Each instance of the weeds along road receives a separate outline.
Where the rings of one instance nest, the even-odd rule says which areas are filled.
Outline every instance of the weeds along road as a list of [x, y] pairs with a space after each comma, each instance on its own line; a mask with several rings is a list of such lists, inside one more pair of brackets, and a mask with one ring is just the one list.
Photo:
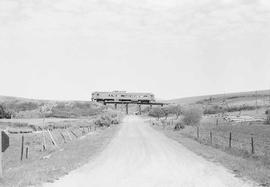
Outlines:
[[215, 164], [205, 160], [187, 149], [180, 144], [166, 137], [162, 134], [156, 131], [140, 118], [133, 116], [128, 116], [125, 119], [120, 131], [104, 151], [94, 159], [81, 168], [72, 172], [68, 175], [52, 184], [45, 184], [44, 186], [54, 187], [55, 186], [76, 186], [81, 187], [85, 186], [94, 187], [106, 186], [125, 187], [143, 187], [162, 186], [191, 187], [196, 186], [200, 187], [209, 186], [218, 187], [227, 186], [231, 187], [248, 186], [252, 186], [250, 182], [245, 182], [238, 178], [234, 177], [234, 175], [224, 168]]

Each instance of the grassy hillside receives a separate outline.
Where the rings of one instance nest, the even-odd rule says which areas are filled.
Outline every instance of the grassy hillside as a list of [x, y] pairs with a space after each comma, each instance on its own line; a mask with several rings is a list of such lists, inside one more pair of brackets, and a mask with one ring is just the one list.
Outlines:
[[168, 100], [168, 102], [180, 104], [184, 105], [193, 104], [224, 104], [239, 105], [244, 104], [255, 105], [257, 99], [257, 105], [261, 106], [264, 105], [270, 105], [270, 90], [262, 90], [255, 92], [257, 91], [243, 92], [234, 93], [220, 94], [211, 95], [199, 96], [182, 98], [176, 99]]
[[13, 117], [18, 118], [38, 118], [42, 117], [44, 113], [41, 112], [41, 110], [44, 106], [48, 105], [52, 106], [50, 111], [45, 113], [46, 117], [67, 118], [73, 118], [87, 116], [91, 116], [101, 112], [105, 107], [99, 104], [89, 101], [57, 101], [43, 100], [39, 100], [23, 98], [16, 97], [0, 96], [0, 105], [4, 106], [7, 111], [11, 112]]

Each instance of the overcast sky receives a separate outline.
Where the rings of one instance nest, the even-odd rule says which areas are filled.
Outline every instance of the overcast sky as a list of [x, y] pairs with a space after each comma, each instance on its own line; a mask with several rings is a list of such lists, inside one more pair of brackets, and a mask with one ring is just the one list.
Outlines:
[[46, 99], [61, 99], [88, 100], [92, 91], [105, 91], [120, 90], [146, 92], [152, 92], [159, 98], [167, 99], [206, 94], [253, 90], [270, 88], [270, 0], [264, 0], [100, 0], [0, 0], [0, 95], [6, 95]]

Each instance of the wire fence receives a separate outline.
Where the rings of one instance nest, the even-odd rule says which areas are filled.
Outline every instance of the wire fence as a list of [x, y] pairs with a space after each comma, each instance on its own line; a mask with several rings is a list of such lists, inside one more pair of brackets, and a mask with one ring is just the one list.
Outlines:
[[[261, 157], [267, 158], [270, 163], [270, 136], [255, 134], [249, 134], [241, 133], [232, 129], [231, 131], [223, 131], [218, 128], [206, 128], [198, 126], [193, 127], [191, 126], [186, 126], [185, 128], [178, 131], [177, 132], [187, 137], [194, 139], [199, 142], [205, 144], [215, 147], [227, 150], [233, 152], [237, 154], [248, 156]], [[170, 120], [165, 121], [151, 121], [152, 125], [159, 125], [162, 129], [173, 130], [176, 124]]]
[[83, 138], [86, 134], [94, 133], [101, 128], [97, 127], [94, 124], [90, 123], [83, 126], [61, 129], [46, 129], [38, 131], [31, 133], [8, 133], [10, 141], [10, 147], [5, 151], [3, 159], [4, 167], [5, 170], [12, 169], [18, 167], [25, 162], [28, 162], [41, 159], [47, 159], [51, 157], [52, 153], [56, 151], [60, 151], [64, 150], [65, 146], [75, 141], [75, 140]]

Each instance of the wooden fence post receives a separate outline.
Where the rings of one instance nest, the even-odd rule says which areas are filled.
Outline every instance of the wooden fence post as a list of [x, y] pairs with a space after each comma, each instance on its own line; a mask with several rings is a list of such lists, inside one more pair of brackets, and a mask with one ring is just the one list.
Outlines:
[[58, 147], [58, 146], [55, 141], [50, 131], [51, 130], [47, 130], [48, 133], [54, 146]]
[[62, 138], [64, 141], [65, 144], [66, 142], [66, 141], [65, 137], [62, 133], [61, 131], [60, 134]]
[[197, 126], [197, 138], [199, 141], [199, 126]]
[[255, 153], [254, 144], [254, 140], [252, 136], [251, 139], [251, 153], [254, 154]]
[[216, 119], [216, 126], [218, 126], [219, 121], [220, 120]]
[[29, 155], [29, 146], [26, 146], [26, 157], [25, 155], [26, 159], [28, 159]]
[[3, 160], [2, 145], [2, 132], [0, 129], [0, 178], [4, 177], [3, 176]]
[[46, 149], [46, 139], [44, 129], [42, 131], [42, 140], [43, 138], [42, 147], [42, 151], [45, 151]]
[[232, 133], [230, 131], [229, 138], [229, 148], [231, 148], [232, 135]]
[[72, 130], [71, 132], [77, 139], [78, 137]]
[[24, 148], [24, 136], [22, 135], [21, 148], [21, 162], [23, 160], [23, 156]]
[[66, 134], [67, 133], [70, 140], [71, 142], [72, 140], [72, 138], [68, 130], [66, 130]]
[[210, 143], [212, 146], [212, 132], [210, 130]]

